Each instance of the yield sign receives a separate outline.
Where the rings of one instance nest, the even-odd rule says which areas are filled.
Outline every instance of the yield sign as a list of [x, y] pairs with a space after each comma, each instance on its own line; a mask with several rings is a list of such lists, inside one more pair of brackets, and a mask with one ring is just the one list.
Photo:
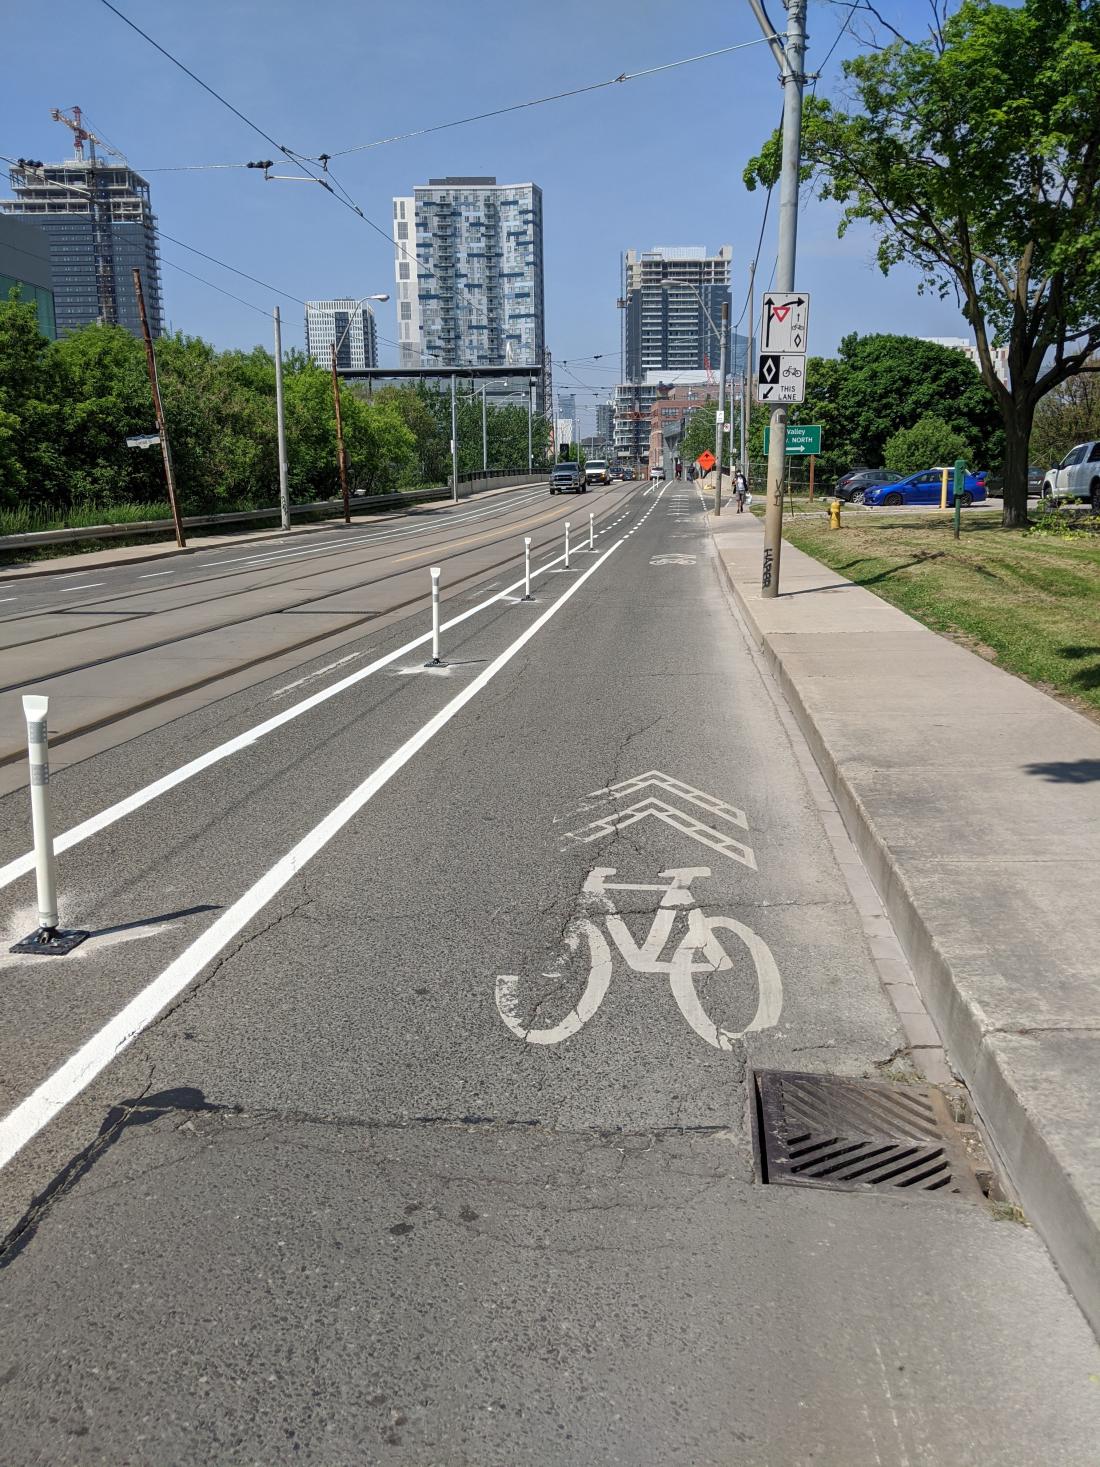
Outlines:
[[762, 349], [768, 352], [784, 354], [797, 353], [806, 353], [809, 304], [809, 297], [806, 293], [784, 292], [767, 292], [764, 296], [762, 312]]

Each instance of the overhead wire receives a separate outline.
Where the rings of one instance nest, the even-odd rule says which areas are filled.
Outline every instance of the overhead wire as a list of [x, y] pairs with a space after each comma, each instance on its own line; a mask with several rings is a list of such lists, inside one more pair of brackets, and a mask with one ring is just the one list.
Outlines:
[[[465, 117], [393, 135], [334, 151], [327, 157], [339, 157], [489, 119], [567, 99], [751, 47], [785, 37], [780, 34], [763, 36], [633, 72], [624, 72], [612, 78], [475, 114]], [[321, 161], [320, 155], [310, 161]]]

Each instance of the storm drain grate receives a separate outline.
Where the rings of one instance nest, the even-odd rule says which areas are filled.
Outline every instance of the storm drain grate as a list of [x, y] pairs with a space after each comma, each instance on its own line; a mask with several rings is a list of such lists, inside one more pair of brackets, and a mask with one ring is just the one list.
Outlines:
[[936, 1088], [795, 1072], [759, 1071], [755, 1075], [757, 1099], [757, 1154], [762, 1181], [842, 1190], [887, 1189], [962, 1195], [981, 1201], [982, 1193], [944, 1096]]

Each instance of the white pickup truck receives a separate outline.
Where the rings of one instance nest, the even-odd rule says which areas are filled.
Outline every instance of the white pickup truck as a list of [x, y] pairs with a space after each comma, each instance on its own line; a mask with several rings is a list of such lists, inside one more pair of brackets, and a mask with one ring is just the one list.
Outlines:
[[1058, 466], [1047, 471], [1043, 479], [1042, 495], [1056, 502], [1077, 499], [1088, 500], [1095, 511], [1100, 512], [1100, 440], [1077, 445], [1069, 452]]

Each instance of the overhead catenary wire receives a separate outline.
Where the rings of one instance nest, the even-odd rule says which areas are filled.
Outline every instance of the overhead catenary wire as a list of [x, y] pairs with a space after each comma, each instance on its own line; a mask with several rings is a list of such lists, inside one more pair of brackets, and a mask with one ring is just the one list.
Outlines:
[[269, 314], [268, 310], [253, 303], [198, 275], [166, 257], [161, 256], [161, 263], [230, 298], [268, 318]]
[[[783, 39], [781, 34], [769, 37], [762, 36], [633, 72], [624, 72], [611, 78], [445, 122], [378, 139], [331, 152], [327, 157], [339, 157], [407, 140], [567, 99], [724, 55], [778, 39]], [[312, 161], [322, 161], [320, 155]]]

